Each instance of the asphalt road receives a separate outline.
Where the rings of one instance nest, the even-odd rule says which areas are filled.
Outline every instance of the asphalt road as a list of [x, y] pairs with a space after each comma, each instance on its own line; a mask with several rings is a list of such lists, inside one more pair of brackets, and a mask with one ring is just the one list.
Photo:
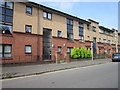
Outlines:
[[14, 78], [14, 79], [3, 80], [2, 83], [3, 88], [118, 88], [118, 64], [117, 62], [113, 62], [111, 63], [104, 64], [98, 65], [96, 65], [84, 67], [73, 69], [60, 71], [49, 73], [38, 75], [29, 76], [25, 77]]

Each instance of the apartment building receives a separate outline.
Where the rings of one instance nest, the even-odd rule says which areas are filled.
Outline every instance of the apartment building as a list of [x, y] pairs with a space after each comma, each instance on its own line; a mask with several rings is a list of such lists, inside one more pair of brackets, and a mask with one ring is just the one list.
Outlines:
[[85, 47], [86, 49], [91, 48], [91, 44], [93, 44], [93, 53], [96, 54], [105, 54], [110, 57], [112, 53], [116, 52], [116, 47], [118, 47], [117, 43], [118, 31], [113, 29], [109, 29], [103, 26], [99, 26], [99, 22], [90, 19], [86, 20], [67, 14], [39, 4], [32, 2], [3, 2], [1, 3], [0, 4], [0, 8], [2, 12], [0, 14], [1, 18], [0, 19], [0, 38], [2, 38], [2, 42], [0, 42], [0, 56], [2, 60], [3, 63], [12, 63], [17, 62], [15, 63], [24, 62], [33, 62], [37, 61], [40, 62], [50, 60], [56, 60], [65, 59], [70, 53], [73, 47]]

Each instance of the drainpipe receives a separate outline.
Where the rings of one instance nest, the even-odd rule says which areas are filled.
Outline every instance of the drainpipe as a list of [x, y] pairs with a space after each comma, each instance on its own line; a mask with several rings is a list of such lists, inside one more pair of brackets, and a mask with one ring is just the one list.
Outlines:
[[39, 36], [40, 32], [40, 13], [39, 12], [40, 8], [39, 10], [40, 4], [38, 7], [38, 20], [37, 24], [38, 22], [37, 35], [37, 59], [39, 62], [40, 58], [40, 40]]

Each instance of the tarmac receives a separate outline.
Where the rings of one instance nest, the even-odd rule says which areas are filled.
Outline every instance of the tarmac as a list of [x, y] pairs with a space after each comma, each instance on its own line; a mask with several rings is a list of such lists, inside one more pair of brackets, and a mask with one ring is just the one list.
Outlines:
[[93, 61], [91, 60], [77, 61], [66, 63], [62, 63], [58, 64], [54, 63], [50, 64], [43, 64], [37, 65], [39, 64], [35, 65], [30, 65], [16, 66], [12, 66], [0, 67], [2, 68], [2, 72], [0, 74], [1, 75], [5, 73], [16, 73], [16, 75], [14, 75], [11, 77], [0, 77], [0, 79], [5, 79], [10, 78], [21, 77], [25, 76], [34, 75], [46, 73], [51, 72], [62, 70], [70, 69], [75, 68], [88, 66], [102, 64], [108, 63], [112, 62], [111, 59], [98, 59], [94, 60]]

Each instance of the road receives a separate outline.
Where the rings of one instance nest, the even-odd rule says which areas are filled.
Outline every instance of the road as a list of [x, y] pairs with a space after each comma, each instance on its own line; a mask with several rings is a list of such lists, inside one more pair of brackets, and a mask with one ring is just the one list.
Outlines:
[[36, 75], [24, 77], [15, 78], [11, 79], [3, 80], [2, 83], [3, 88], [118, 88], [118, 63], [116, 62], [111, 62], [111, 63], [96, 65], [84, 67], [72, 69], [60, 71], [53, 72], [47, 73], [46, 74]]

